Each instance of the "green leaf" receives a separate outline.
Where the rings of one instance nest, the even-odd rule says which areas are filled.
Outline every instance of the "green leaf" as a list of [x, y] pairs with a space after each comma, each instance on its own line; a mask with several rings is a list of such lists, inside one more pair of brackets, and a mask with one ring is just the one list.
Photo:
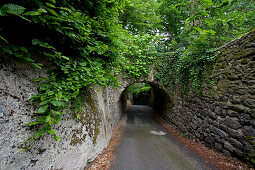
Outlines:
[[77, 117], [80, 121], [81, 119], [81, 115], [79, 114], [77, 114]]
[[50, 129], [50, 127], [48, 126], [46, 127], [45, 127], [41, 129], [32, 136], [31, 138], [39, 138], [40, 137]]
[[52, 101], [51, 103], [55, 106], [60, 107], [61, 106], [65, 106], [66, 105], [65, 102], [57, 101]]
[[47, 93], [49, 96], [54, 94], [56, 92], [52, 91], [50, 91]]
[[22, 15], [29, 16], [41, 15], [41, 13], [37, 11], [30, 11], [26, 12]]
[[59, 141], [60, 143], [61, 139], [61, 138], [57, 136], [54, 136], [55, 141]]
[[56, 3], [56, 0], [49, 0], [53, 3]]
[[[0, 39], [6, 42], [7, 43], [9, 42], [4, 38], [1, 36], [0, 35]], [[1, 15], [0, 14], [0, 16], [1, 16]]]
[[45, 121], [46, 116], [36, 116], [36, 121], [39, 122], [44, 123]]
[[43, 64], [37, 63], [32, 63], [30, 64], [39, 69], [43, 68], [40, 66], [43, 66]]
[[70, 12], [72, 11], [68, 8], [64, 7], [56, 7], [59, 9], [64, 10]]
[[70, 60], [70, 58], [65, 56], [61, 55], [61, 58], [63, 58], [67, 60]]
[[25, 9], [27, 9], [22, 6], [17, 5], [9, 3], [10, 4], [4, 4], [6, 5], [2, 6], [1, 10], [1, 14], [3, 14], [0, 16], [6, 16], [6, 13], [15, 14], [13, 15], [18, 15], [22, 14], [25, 10]]
[[51, 116], [49, 114], [45, 119], [45, 123], [47, 123], [51, 120]]
[[53, 4], [46, 2], [46, 5], [52, 8], [56, 8], [55, 7]]
[[45, 77], [41, 77], [37, 79], [33, 79], [33, 81], [37, 82], [38, 81], [47, 80], [49, 79]]
[[54, 123], [54, 119], [52, 118], [50, 118], [49, 125], [52, 125]]
[[48, 130], [47, 133], [52, 134], [56, 134], [56, 131], [54, 130]]
[[55, 117], [55, 121], [54, 124], [59, 124], [60, 121], [62, 117], [59, 115]]
[[55, 48], [47, 43], [43, 42], [38, 39], [33, 39], [32, 41], [32, 45], [38, 45], [38, 46], [50, 49], [54, 49], [55, 51]]
[[22, 19], [31, 23], [31, 20], [27, 19], [27, 18], [20, 15], [16, 15]]
[[58, 17], [58, 15], [53, 9], [47, 8], [48, 11], [52, 14]]
[[41, 8], [37, 10], [39, 11], [37, 12], [43, 13], [47, 13], [47, 11], [45, 9]]
[[43, 122], [31, 122], [29, 123], [28, 123], [24, 126], [32, 126], [37, 124], [41, 124]]
[[45, 106], [40, 107], [37, 112], [38, 113], [45, 113], [47, 111], [48, 107], [48, 105], [43, 105]]
[[27, 148], [20, 150], [20, 152], [24, 152], [28, 150]]

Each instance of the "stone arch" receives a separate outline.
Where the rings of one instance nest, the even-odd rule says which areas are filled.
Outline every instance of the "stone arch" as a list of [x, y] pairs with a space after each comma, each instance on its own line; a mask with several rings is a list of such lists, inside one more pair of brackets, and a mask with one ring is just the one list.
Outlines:
[[161, 85], [158, 83], [154, 81], [142, 80], [144, 79], [136, 81], [131, 81], [127, 83], [126, 84], [123, 88], [123, 90], [120, 95], [120, 100], [122, 111], [125, 112], [127, 108], [127, 88], [132, 85], [136, 83], [145, 83], [151, 86], [152, 88], [152, 94], [149, 96], [154, 99], [151, 100], [152, 102], [145, 104], [150, 106], [162, 117], [166, 117], [163, 115], [165, 115], [170, 112], [169, 111], [172, 106], [172, 100], [166, 89]]

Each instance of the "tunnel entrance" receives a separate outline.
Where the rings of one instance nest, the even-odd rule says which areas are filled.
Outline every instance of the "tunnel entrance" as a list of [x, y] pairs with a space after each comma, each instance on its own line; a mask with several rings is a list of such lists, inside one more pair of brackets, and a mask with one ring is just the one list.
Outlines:
[[131, 104], [136, 105], [147, 105], [152, 106], [154, 102], [154, 96], [153, 89], [149, 84], [145, 83], [137, 83], [130, 85], [127, 89], [127, 99]]
[[160, 115], [162, 118], [166, 114], [169, 107], [171, 107], [171, 100], [165, 89], [163, 88], [158, 84], [157, 83], [144, 81], [145, 82], [133, 83], [126, 87], [121, 96], [121, 102], [123, 110], [124, 111], [125, 111], [132, 105], [146, 105], [152, 107], [156, 113]]

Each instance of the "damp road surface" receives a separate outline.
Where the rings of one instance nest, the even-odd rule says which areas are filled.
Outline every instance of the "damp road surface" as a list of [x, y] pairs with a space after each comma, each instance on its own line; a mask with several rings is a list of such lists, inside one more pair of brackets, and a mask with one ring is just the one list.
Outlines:
[[182, 144], [177, 141], [177, 139], [169, 134], [167, 134], [165, 129], [161, 125], [155, 121], [152, 113], [149, 107], [140, 105], [133, 105], [129, 110], [125, 117], [122, 121], [124, 130], [122, 138], [114, 152], [115, 158], [110, 169], [113, 170], [189, 170], [193, 169], [204, 170], [216, 170], [217, 168], [195, 153], [188, 149]]

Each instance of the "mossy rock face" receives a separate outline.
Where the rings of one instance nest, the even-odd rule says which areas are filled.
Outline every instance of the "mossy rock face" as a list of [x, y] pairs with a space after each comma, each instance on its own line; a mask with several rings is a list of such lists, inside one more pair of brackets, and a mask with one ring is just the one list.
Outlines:
[[99, 113], [98, 108], [97, 110], [96, 103], [95, 104], [94, 100], [92, 96], [92, 88], [87, 94], [87, 100], [88, 104], [90, 107], [93, 114], [93, 126], [91, 123], [90, 126], [88, 126], [90, 134], [89, 132], [89, 134], [92, 139], [93, 137], [93, 144], [96, 144], [96, 141], [98, 136], [100, 132], [99, 125], [100, 127], [100, 121], [98, 113]]
[[75, 146], [81, 143], [86, 139], [87, 135], [92, 139], [93, 144], [95, 144], [98, 136], [100, 132], [99, 125], [100, 127], [100, 119], [98, 114], [99, 112], [96, 106], [96, 104], [92, 96], [93, 91], [92, 90], [94, 89], [85, 89], [83, 95], [82, 93], [83, 104], [82, 104], [84, 111], [80, 111], [79, 113], [81, 118], [80, 123], [82, 124], [80, 128], [74, 131], [70, 145]]

